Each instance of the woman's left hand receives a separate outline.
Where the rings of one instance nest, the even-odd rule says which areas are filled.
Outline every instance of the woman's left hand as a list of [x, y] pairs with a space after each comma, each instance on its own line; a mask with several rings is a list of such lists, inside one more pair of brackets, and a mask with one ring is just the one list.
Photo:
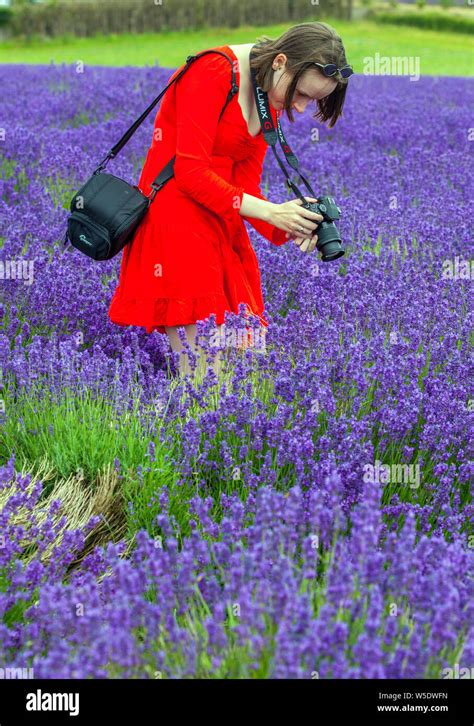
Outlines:
[[294, 243], [299, 247], [300, 251], [305, 252], [312, 252], [316, 248], [316, 244], [318, 239], [317, 235], [312, 236], [314, 237], [308, 238], [296, 236], [293, 239]]

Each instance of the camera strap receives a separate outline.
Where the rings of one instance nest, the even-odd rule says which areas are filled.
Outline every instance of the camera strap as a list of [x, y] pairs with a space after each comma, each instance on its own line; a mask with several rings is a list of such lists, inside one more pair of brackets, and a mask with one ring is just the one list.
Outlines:
[[[299, 163], [297, 157], [291, 149], [286, 139], [281, 126], [278, 113], [276, 114], [277, 118], [277, 129], [276, 131], [269, 105], [268, 95], [257, 83], [256, 72], [254, 68], [250, 67], [252, 82], [256, 104], [263, 135], [267, 144], [270, 145], [277, 161], [285, 176], [288, 187], [293, 190], [297, 197], [303, 200], [305, 199], [294, 182], [289, 178], [288, 173], [283, 163], [276, 150], [277, 141], [279, 141], [286, 158], [287, 163], [293, 168], [301, 179], [312, 196], [317, 198], [309, 182], [299, 169]], [[250, 58], [252, 58], [253, 52], [253, 47], [250, 52]]]

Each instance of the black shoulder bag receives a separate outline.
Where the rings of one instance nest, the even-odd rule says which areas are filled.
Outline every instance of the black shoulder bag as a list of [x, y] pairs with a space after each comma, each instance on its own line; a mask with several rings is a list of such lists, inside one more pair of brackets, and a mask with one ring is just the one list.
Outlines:
[[165, 88], [108, 153], [90, 177], [74, 196], [71, 201], [64, 244], [69, 240], [74, 247], [95, 260], [109, 260], [120, 252], [126, 244], [130, 242], [136, 229], [147, 211], [156, 194], [173, 175], [175, 155], [166, 165], [151, 184], [152, 190], [149, 196], [144, 195], [136, 185], [132, 185], [114, 175], [102, 172], [109, 160], [117, 155], [156, 105], [169, 87], [182, 76], [196, 59], [208, 53], [218, 53], [228, 59], [232, 69], [231, 88], [219, 118], [238, 90], [238, 86], [235, 81], [235, 72], [232, 59], [225, 53], [215, 50], [207, 50], [195, 55], [187, 56], [185, 68]]

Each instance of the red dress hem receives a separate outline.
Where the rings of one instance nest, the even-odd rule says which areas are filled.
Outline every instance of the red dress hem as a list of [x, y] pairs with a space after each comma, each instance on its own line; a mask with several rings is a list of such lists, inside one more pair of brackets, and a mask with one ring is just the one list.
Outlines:
[[[214, 313], [217, 326], [225, 323], [225, 313], [233, 313], [225, 295], [212, 295], [195, 298], [180, 299], [166, 298], [154, 298], [150, 299], [142, 298], [133, 300], [120, 298], [120, 302], [112, 299], [109, 316], [112, 323], [123, 326], [133, 325], [145, 328], [147, 334], [156, 331], [166, 333], [165, 327], [183, 326], [206, 320]], [[268, 322], [262, 314], [254, 311], [247, 305], [248, 313], [257, 317], [264, 328], [268, 327]], [[160, 323], [154, 322], [160, 319]], [[209, 313], [210, 308], [213, 313]]]

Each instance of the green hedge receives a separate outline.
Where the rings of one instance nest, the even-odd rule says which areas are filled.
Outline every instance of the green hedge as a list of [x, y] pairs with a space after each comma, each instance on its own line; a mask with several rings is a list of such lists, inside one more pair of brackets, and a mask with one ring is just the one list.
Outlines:
[[303, 21], [313, 15], [315, 20], [322, 19], [322, 15], [343, 19], [351, 19], [352, 0], [326, 0], [313, 3], [307, 0], [228, 0], [132, 0], [53, 0], [45, 4], [15, 6], [9, 26], [12, 35], [57, 37], [68, 33], [86, 38], [97, 34], [148, 33], [186, 29], [195, 30], [211, 27], [239, 27], [243, 25], [267, 25], [270, 18], [273, 23], [295, 23]]
[[12, 14], [13, 11], [11, 7], [0, 7], [0, 27], [7, 26], [10, 22]]
[[458, 15], [435, 12], [425, 11], [405, 13], [397, 12], [393, 13], [389, 12], [378, 12], [374, 10], [368, 13], [367, 19], [371, 19], [378, 23], [410, 26], [439, 31], [474, 34], [474, 21], [470, 18]]

